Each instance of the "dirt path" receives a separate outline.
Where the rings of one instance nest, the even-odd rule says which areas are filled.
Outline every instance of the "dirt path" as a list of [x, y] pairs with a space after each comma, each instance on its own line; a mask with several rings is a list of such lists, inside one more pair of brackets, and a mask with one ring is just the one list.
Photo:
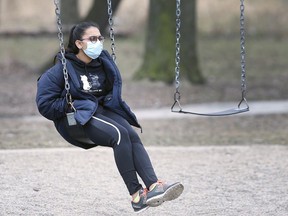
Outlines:
[[[147, 147], [159, 177], [165, 179], [182, 181], [185, 186], [184, 194], [176, 201], [164, 204], [157, 208], [150, 208], [142, 215], [175, 216], [211, 215], [231, 216], [240, 215], [283, 216], [288, 214], [288, 146], [263, 146], [251, 145], [253, 146], [189, 147]], [[78, 216], [135, 215], [130, 206], [130, 198], [115, 166], [111, 149], [99, 148], [87, 151], [74, 148], [39, 149], [19, 150], [0, 150], [0, 189], [1, 193], [0, 206], [0, 216], [13, 215], [49, 215]]]

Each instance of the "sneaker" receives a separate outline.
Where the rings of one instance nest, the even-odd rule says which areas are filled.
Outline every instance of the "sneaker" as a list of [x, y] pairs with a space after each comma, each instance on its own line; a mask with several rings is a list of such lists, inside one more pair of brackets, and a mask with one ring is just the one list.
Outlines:
[[132, 201], [131, 202], [133, 208], [135, 213], [139, 213], [149, 208], [150, 207], [146, 204], [147, 196], [147, 189], [141, 189], [139, 192], [140, 200], [136, 203]]
[[164, 202], [173, 200], [179, 197], [182, 193], [184, 189], [184, 186], [179, 182], [174, 183], [172, 184], [168, 184], [161, 181], [157, 181], [157, 182], [153, 189], [149, 191], [148, 190], [146, 204], [151, 207], [156, 207], [160, 205]]

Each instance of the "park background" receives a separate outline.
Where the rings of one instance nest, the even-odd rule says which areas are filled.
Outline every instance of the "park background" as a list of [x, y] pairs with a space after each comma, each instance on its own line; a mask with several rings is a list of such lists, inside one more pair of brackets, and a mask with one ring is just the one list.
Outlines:
[[[35, 105], [36, 81], [40, 74], [44, 72], [42, 66], [52, 59], [59, 46], [56, 30], [54, 7], [53, 1], [20, 0], [0, 0], [0, 7], [0, 95], [1, 105], [0, 112], [1, 130], [0, 149], [15, 148], [52, 147], [70, 146], [57, 135], [52, 123], [39, 116]], [[207, 81], [204, 85], [193, 85], [181, 79], [182, 104], [192, 104], [232, 102], [236, 106], [241, 96], [240, 87], [239, 1], [223, 0], [219, 1], [205, 0], [198, 0], [197, 5], [197, 28], [198, 34], [197, 41], [199, 60], [201, 72]], [[247, 101], [283, 101], [287, 100], [287, 64], [288, 42], [287, 13], [288, 3], [284, 0], [254, 0], [245, 2], [245, 9], [247, 80]], [[141, 135], [145, 145], [169, 146], [212, 145], [287, 144], [287, 132], [288, 126], [286, 113], [274, 113], [269, 115], [239, 115], [220, 118], [194, 118], [188, 115], [184, 118], [150, 119], [139, 119], [144, 131]], [[133, 75], [139, 68], [143, 60], [149, 1], [122, 0], [117, 11], [114, 11], [117, 63], [122, 73], [123, 83], [123, 97], [133, 110], [144, 109], [158, 109], [166, 107], [168, 113], [173, 101], [174, 85], [169, 85], [158, 81], [154, 82], [147, 80], [134, 80]], [[84, 17], [93, 1], [89, 0], [81, 0], [80, 9], [80, 15]], [[110, 52], [110, 42], [108, 38], [105, 42], [105, 46]]]
[[[287, 0], [245, 0], [247, 71], [247, 97], [251, 109], [248, 113], [224, 117], [198, 117], [190, 115], [171, 114], [170, 109], [173, 102], [174, 86], [159, 82], [152, 82], [148, 80], [134, 80], [133, 76], [140, 66], [143, 60], [148, 13], [149, 0], [123, 0], [114, 16], [115, 23], [117, 63], [123, 75], [123, 97], [139, 117], [144, 133], [138, 131], [157, 171], [158, 178], [183, 182], [185, 189], [182, 196], [171, 204], [165, 203], [161, 207], [147, 209], [143, 214], [151, 216], [189, 216], [193, 215], [220, 216], [240, 215], [267, 216], [286, 216], [288, 211], [288, 180], [287, 168], [288, 164], [287, 137], [288, 126], [287, 119], [287, 98], [287, 77], [288, 27]], [[57, 134], [52, 122], [39, 115], [35, 103], [37, 78], [44, 72], [43, 65], [52, 60], [59, 47], [56, 30], [53, 0], [0, 0], [0, 197], [0, 215], [46, 215], [75, 215], [79, 216], [110, 215], [134, 215], [126, 188], [114, 164], [112, 149], [98, 147], [88, 151], [72, 147]], [[199, 105], [205, 109], [228, 103], [236, 106], [240, 97], [239, 0], [197, 0], [197, 41], [200, 69], [207, 82], [203, 85], [189, 84], [185, 79], [181, 79], [182, 105]], [[79, 0], [81, 16], [84, 17], [92, 4], [93, 0]], [[105, 43], [106, 49], [110, 49], [109, 38]]]

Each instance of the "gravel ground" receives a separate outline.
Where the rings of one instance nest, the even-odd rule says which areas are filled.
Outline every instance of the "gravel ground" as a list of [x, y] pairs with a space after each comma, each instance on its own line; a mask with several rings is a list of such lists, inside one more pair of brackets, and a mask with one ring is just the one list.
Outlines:
[[[266, 115], [237, 116], [220, 118], [145, 119], [140, 119], [145, 133], [140, 135], [150, 154], [160, 178], [176, 181], [182, 181], [185, 186], [184, 195], [172, 203], [165, 203], [162, 207], [148, 209], [144, 215], [181, 215], [209, 215], [232, 216], [239, 215], [280, 216], [288, 215], [288, 205], [287, 168], [288, 162], [287, 113], [277, 113]], [[33, 74], [28, 66], [17, 63], [6, 66], [0, 65], [2, 78], [0, 82], [0, 159], [0, 216], [13, 215], [77, 216], [128, 215], [134, 214], [130, 205], [130, 198], [114, 164], [113, 155], [111, 149], [97, 148], [89, 151], [73, 148], [57, 134], [51, 122], [39, 117], [34, 101], [37, 75]], [[159, 83], [149, 83], [144, 81], [126, 85], [124, 91], [132, 108], [157, 108], [170, 105], [173, 91], [170, 86]], [[197, 98], [202, 95], [206, 95], [205, 87], [194, 87], [190, 92]], [[285, 99], [287, 90], [278, 98]], [[139, 89], [143, 90], [139, 94], [135, 94]], [[153, 88], [153, 94], [149, 93]]]
[[[143, 215], [175, 216], [210, 215], [233, 216], [237, 215], [270, 216], [283, 216], [288, 214], [288, 175], [287, 171], [288, 163], [288, 146], [265, 146], [252, 145], [248, 146], [225, 146], [217, 147], [213, 146], [199, 147], [147, 147], [159, 178], [175, 181], [181, 181], [185, 187], [183, 195], [175, 201], [165, 203], [160, 207], [148, 209]], [[88, 151], [71, 148], [37, 149], [29, 150], [0, 150], [0, 189], [1, 193], [0, 206], [0, 215], [45, 215], [82, 216], [135, 215], [130, 205], [130, 198], [115, 165], [111, 149], [99, 147]]]

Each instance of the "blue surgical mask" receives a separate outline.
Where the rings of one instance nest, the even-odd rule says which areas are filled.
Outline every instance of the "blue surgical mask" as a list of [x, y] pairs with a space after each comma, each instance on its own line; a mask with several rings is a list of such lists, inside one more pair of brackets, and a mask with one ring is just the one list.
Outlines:
[[86, 55], [92, 59], [94, 59], [98, 58], [101, 53], [103, 49], [103, 43], [98, 40], [96, 43], [93, 43], [90, 41], [87, 42], [87, 48], [84, 50], [83, 50]]

